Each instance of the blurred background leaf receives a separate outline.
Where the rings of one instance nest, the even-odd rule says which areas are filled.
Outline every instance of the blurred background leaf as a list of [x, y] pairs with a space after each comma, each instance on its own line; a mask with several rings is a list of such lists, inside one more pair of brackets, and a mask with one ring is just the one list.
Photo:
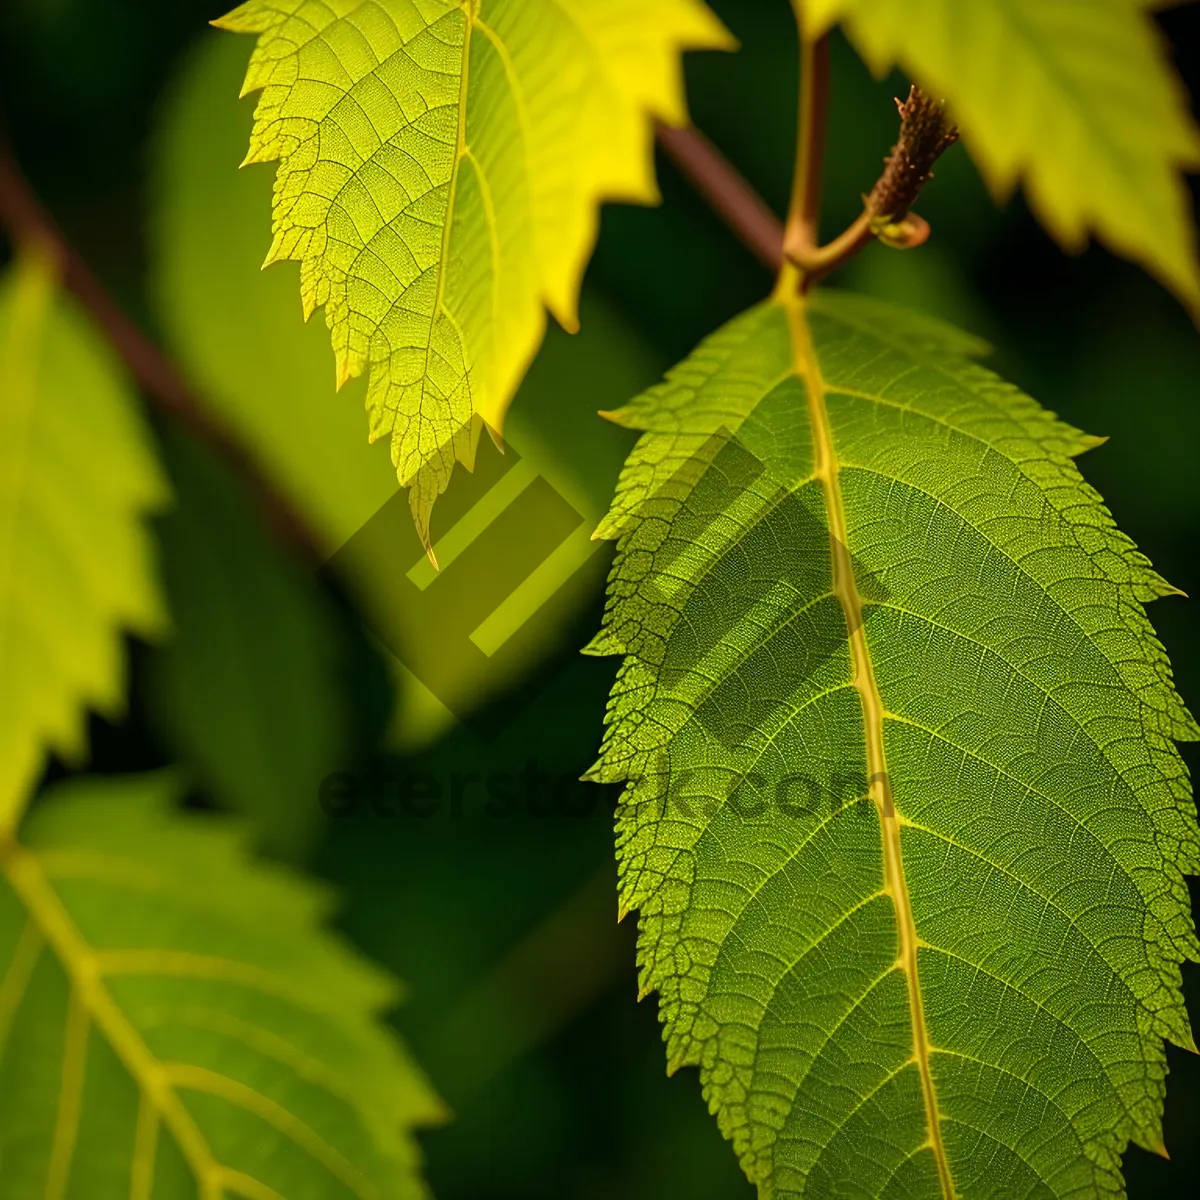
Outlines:
[[350, 711], [342, 671], [344, 634], [328, 599], [307, 569], [295, 562], [272, 540], [249, 506], [240, 483], [208, 449], [170, 429], [163, 443], [177, 503], [160, 525], [164, 581], [175, 634], [148, 662], [147, 713], [177, 761], [191, 767], [204, 793], [223, 806], [250, 816], [262, 848], [289, 859], [303, 858], [318, 838], [323, 813], [311, 800], [325, 777], [350, 759]]
[[242, 829], [226, 820], [179, 812], [172, 780], [160, 775], [61, 783], [39, 804], [22, 830], [21, 842], [0, 848], [0, 1047], [0, 1151], [6, 1200], [66, 1195], [189, 1197], [209, 1195], [383, 1195], [409, 1200], [425, 1197], [413, 1129], [443, 1119], [443, 1107], [400, 1043], [378, 1020], [399, 999], [398, 983], [323, 928], [332, 904], [326, 890], [280, 868], [249, 862]]
[[45, 247], [23, 246], [15, 269], [0, 275], [0, 778], [0, 836], [13, 829], [51, 751], [79, 766], [87, 759], [86, 712], [90, 707], [115, 720], [125, 711], [127, 679], [123, 631], [161, 637], [166, 627], [146, 517], [167, 503], [167, 490], [133, 391], [118, 361], [72, 298], [59, 290], [58, 268]]

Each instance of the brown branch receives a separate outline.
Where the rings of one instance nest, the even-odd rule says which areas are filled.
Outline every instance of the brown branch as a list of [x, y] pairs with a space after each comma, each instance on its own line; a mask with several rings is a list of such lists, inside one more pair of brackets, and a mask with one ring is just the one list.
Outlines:
[[681, 173], [763, 265], [774, 273], [782, 267], [783, 226], [776, 215], [757, 192], [704, 134], [694, 127], [674, 128], [660, 123], [657, 127], [658, 142]]
[[817, 214], [823, 144], [822, 121], [828, 86], [828, 65], [820, 42], [810, 48], [804, 59], [810, 82], [802, 94], [800, 147], [798, 152], [797, 175], [786, 238], [783, 226], [758, 193], [702, 132], [694, 127], [674, 129], [660, 124], [657, 129], [659, 143], [683, 175], [763, 265], [777, 274], [787, 260], [800, 270], [806, 287], [847, 262], [876, 239], [895, 248], [911, 248], [921, 244], [929, 234], [927, 222], [909, 210], [931, 175], [933, 162], [958, 139], [957, 131], [946, 117], [943, 104], [930, 100], [914, 86], [906, 102], [896, 101], [902, 122], [899, 140], [885, 161], [885, 170], [864, 202], [864, 212], [839, 236], [824, 246], [817, 246]]
[[263, 475], [253, 458], [215, 419], [171, 361], [120, 308], [41, 203], [22, 170], [6, 138], [0, 135], [0, 223], [16, 244], [38, 242], [57, 258], [63, 283], [90, 314], [144, 392], [162, 412], [174, 418], [221, 455], [243, 479], [261, 507], [271, 531], [315, 566], [327, 557], [305, 521]]

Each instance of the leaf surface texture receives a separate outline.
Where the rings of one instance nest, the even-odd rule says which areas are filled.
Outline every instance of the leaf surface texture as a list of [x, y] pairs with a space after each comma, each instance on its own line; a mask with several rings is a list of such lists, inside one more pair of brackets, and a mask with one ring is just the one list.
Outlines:
[[686, 118], [678, 55], [684, 47], [725, 47], [730, 38], [699, 0], [481, 0], [250, 0], [218, 23], [225, 28], [259, 35], [244, 91], [261, 91], [248, 162], [280, 161], [274, 205], [275, 238], [267, 261], [299, 260], [305, 314], [323, 305], [333, 338], [339, 384], [367, 371], [370, 438], [388, 437], [399, 481], [407, 487], [418, 528], [427, 537], [430, 510], [457, 462], [472, 465], [483, 422], [498, 434], [509, 401], [542, 339], [547, 305], [567, 328], [575, 327], [579, 282], [596, 235], [597, 205], [603, 198], [651, 203], [657, 196], [653, 173], [651, 116], [680, 125]]
[[1139, 263], [1176, 292], [1196, 315], [1200, 310], [1200, 283], [1190, 194], [1180, 172], [1200, 166], [1200, 135], [1190, 115], [1187, 98], [1144, 0], [899, 0], [798, 0], [801, 15], [814, 34], [841, 20], [861, 54], [878, 74], [897, 63], [931, 90], [948, 99], [967, 144], [993, 190], [1003, 198], [1022, 180], [1032, 208], [1051, 234], [1068, 250], [1080, 252], [1093, 232], [1113, 250]]
[[440, 1104], [378, 1015], [396, 1002], [396, 983], [320, 928], [331, 906], [322, 890], [279, 868], [251, 864], [239, 836], [221, 820], [175, 813], [168, 781], [152, 778], [74, 782], [49, 795], [29, 817], [21, 846], [9, 842], [0, 852], [0, 1145], [6, 1199], [27, 1200], [81, 1196], [270, 1200], [424, 1196], [411, 1129], [440, 1116]]
[[972, 338], [861, 296], [822, 292], [806, 301], [775, 299], [733, 321], [615, 419], [642, 431], [601, 534], [620, 539], [604, 624], [590, 652], [623, 655], [595, 779], [627, 783], [617, 817], [622, 909], [639, 909], [641, 987], [660, 992], [670, 1068], [698, 1065], [707, 1100], [763, 1197], [1086, 1197], [1123, 1195], [1120, 1157], [1128, 1141], [1160, 1149], [1166, 1039], [1191, 1047], [1179, 965], [1198, 956], [1184, 874], [1197, 872], [1199, 839], [1187, 777], [1174, 741], [1196, 737], [1143, 604], [1171, 590], [1119, 530], [1072, 460], [1095, 443], [975, 363]]

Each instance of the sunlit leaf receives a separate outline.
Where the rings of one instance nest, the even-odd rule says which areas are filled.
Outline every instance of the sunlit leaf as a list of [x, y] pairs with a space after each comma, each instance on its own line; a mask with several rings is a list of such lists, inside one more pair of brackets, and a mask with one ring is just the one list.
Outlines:
[[[396, 496], [398, 486], [382, 447], [369, 445], [362, 435], [361, 380], [347, 387], [354, 400], [335, 397], [329, 385], [327, 332], [315, 322], [306, 326], [296, 319], [295, 281], [284, 271], [259, 271], [260, 244], [269, 237], [271, 181], [267, 172], [232, 170], [250, 132], [252, 115], [235, 95], [245, 67], [244, 42], [215, 33], [200, 43], [179, 74], [155, 138], [151, 239], [153, 292], [168, 346], [190, 378], [312, 530], [319, 547], [332, 556]], [[530, 475], [542, 477], [593, 526], [603, 514], [631, 440], [626, 432], [597, 422], [596, 409], [616, 407], [658, 375], [665, 364], [628, 320], [592, 288], [584, 288], [582, 332], [571, 337], [552, 325], [540, 355], [524, 381], [505, 423], [506, 465], [520, 459]], [[456, 718], [432, 692], [391, 654], [385, 656], [397, 675], [398, 709], [389, 739], [410, 748], [442, 733]], [[572, 646], [572, 624], [601, 587], [606, 562], [600, 554], [591, 571], [564, 586], [574, 590], [571, 602], [537, 617], [542, 649], [493, 682], [519, 683], [551, 652]], [[339, 575], [339, 583], [361, 603], [401, 561], [411, 567], [425, 554], [408, 518], [400, 516], [391, 543], [375, 558]], [[453, 503], [442, 503], [432, 521], [435, 543], [451, 527]], [[479, 456], [485, 470], [496, 464], [494, 448], [485, 444]], [[472, 685], [479, 704], [494, 692], [477, 679]], [[476, 480], [462, 479], [448, 499], [472, 490]]]
[[576, 327], [579, 280], [595, 239], [599, 200], [654, 201], [651, 116], [677, 125], [686, 119], [678, 54], [684, 47], [726, 47], [729, 36], [699, 0], [568, 0], [251, 0], [217, 23], [228, 29], [260, 35], [244, 90], [261, 92], [248, 162], [279, 161], [270, 261], [299, 260], [305, 315], [323, 306], [333, 337], [339, 385], [367, 371], [371, 439], [390, 438], [393, 463], [424, 537], [433, 501], [445, 488], [456, 461], [471, 466], [483, 423], [499, 432], [509, 401], [543, 337], [546, 305], [567, 328]]
[[641, 987], [660, 992], [670, 1067], [699, 1066], [707, 1100], [763, 1197], [1121, 1196], [1121, 1155], [1129, 1141], [1160, 1150], [1166, 1041], [1192, 1046], [1179, 965], [1199, 957], [1184, 875], [1200, 869], [1200, 832], [1176, 741], [1198, 736], [1142, 606], [1171, 590], [1121, 533], [1072, 460], [1094, 443], [970, 360], [979, 345], [948, 327], [865, 298], [836, 293], [772, 300], [730, 323], [616, 419], [643, 431], [602, 532], [620, 539], [605, 622], [591, 652], [623, 655], [596, 779], [628, 783], [617, 817], [622, 908], [640, 910]]
[[814, 35], [840, 19], [865, 59], [880, 74], [895, 63], [949, 101], [966, 143], [996, 195], [1003, 197], [1022, 181], [1034, 213], [1067, 250], [1080, 251], [1094, 232], [1112, 249], [1147, 268], [1182, 298], [1194, 314], [1200, 313], [1200, 280], [1189, 192], [1180, 171], [1200, 167], [1200, 137], [1159, 32], [1141, 0], [871, 0], [802, 0], [798, 9]]

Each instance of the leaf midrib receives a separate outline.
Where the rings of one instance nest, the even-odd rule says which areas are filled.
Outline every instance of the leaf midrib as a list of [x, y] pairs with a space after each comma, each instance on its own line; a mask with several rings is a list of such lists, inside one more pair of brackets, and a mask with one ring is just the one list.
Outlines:
[[[230, 1193], [257, 1200], [283, 1200], [264, 1182], [220, 1163], [213, 1155], [205, 1137], [178, 1095], [178, 1087], [194, 1086], [197, 1069], [188, 1064], [165, 1063], [157, 1059], [112, 997], [104, 983], [103, 958], [88, 945], [56, 893], [36, 857], [12, 841], [0, 846], [0, 871], [29, 915], [29, 928], [35, 929], [57, 958], [70, 984], [70, 1010], [97, 1027], [134, 1081], [141, 1097], [137, 1147], [153, 1147], [156, 1121], [160, 1117], [176, 1141], [200, 1189], [201, 1200], [218, 1200]], [[363, 1192], [356, 1168], [288, 1112], [287, 1128], [277, 1120], [266, 1119], [365, 1200], [374, 1193]], [[47, 1195], [56, 1194], [50, 1186], [57, 1181], [65, 1188], [75, 1141], [74, 1129], [62, 1125], [63, 1109], [61, 1105]], [[208, 1084], [202, 1087], [262, 1116], [261, 1105], [270, 1105], [277, 1119], [279, 1106], [263, 1097], [256, 1108], [230, 1098], [226, 1088], [240, 1088], [236, 1081], [212, 1072], [203, 1072]], [[77, 1125], [79, 1096], [65, 1093], [69, 1083], [76, 1093], [82, 1090], [82, 1061], [74, 1071], [63, 1075], [63, 1100], [71, 1107], [70, 1122]], [[134, 1185], [143, 1185], [153, 1178], [153, 1167], [137, 1170], [145, 1164], [135, 1162]]]
[[915, 1061], [919, 1071], [929, 1147], [934, 1154], [943, 1200], [955, 1200], [956, 1193], [943, 1140], [935, 1087], [930, 1062], [931, 1053], [918, 970], [917, 951], [919, 942], [904, 870], [900, 839], [900, 821], [891, 788], [883, 736], [884, 709], [865, 634], [862, 599], [858, 591], [848, 547], [846, 516], [840, 488], [840, 470], [825, 401], [826, 387], [813, 346], [803, 298], [798, 295], [799, 278], [793, 268], [785, 267], [775, 298], [785, 309], [791, 335], [795, 373], [805, 384], [814, 450], [814, 475], [821, 482], [829, 524], [833, 580], [832, 589], [841, 605], [849, 639], [855, 686], [862, 702], [869, 789], [879, 817], [883, 847], [885, 892], [891, 897], [896, 915], [899, 946], [898, 965], [906, 976]]
[[202, 1200], [216, 1200], [222, 1195], [221, 1172], [200, 1130], [164, 1077], [159, 1064], [104, 985], [92, 953], [34, 859], [26, 850], [12, 843], [0, 853], [0, 870], [51, 948], [67, 976], [73, 994], [79, 996], [88, 1013], [137, 1084], [140, 1092], [165, 1121], [201, 1188]]

